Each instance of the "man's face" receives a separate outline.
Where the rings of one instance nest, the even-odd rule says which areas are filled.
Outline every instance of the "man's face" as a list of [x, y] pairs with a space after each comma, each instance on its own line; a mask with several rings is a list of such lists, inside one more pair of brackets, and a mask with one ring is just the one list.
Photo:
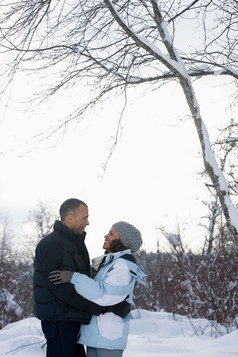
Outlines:
[[77, 210], [75, 214], [73, 213], [69, 214], [67, 218], [67, 226], [76, 233], [78, 234], [82, 234], [84, 231], [87, 225], [89, 225], [88, 214], [88, 207], [85, 206], [81, 204], [79, 209]]

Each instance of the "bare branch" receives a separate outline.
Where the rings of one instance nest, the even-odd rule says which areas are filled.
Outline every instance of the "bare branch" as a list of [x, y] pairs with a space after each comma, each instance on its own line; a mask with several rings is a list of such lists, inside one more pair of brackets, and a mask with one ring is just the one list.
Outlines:
[[[126, 95], [126, 89], [141, 84], [153, 85], [158, 88], [161, 84], [175, 79], [181, 86], [200, 141], [205, 168], [218, 195], [229, 228], [237, 238], [238, 232], [238, 213], [231, 200], [229, 187], [212, 149], [206, 127], [202, 117], [192, 81], [205, 76], [225, 75], [234, 80], [238, 79], [237, 25], [238, 11], [236, 0], [195, 0], [188, 3], [184, 0], [177, 2], [173, 0], [160, 1], [154, 0], [105, 0], [57, 1], [45, 0], [25, 1], [14, 0], [6, 5], [0, 5], [2, 13], [0, 17], [0, 48], [2, 54], [12, 56], [12, 60], [4, 68], [3, 73], [8, 73], [11, 82], [17, 70], [32, 71], [47, 77], [47, 90], [40, 93], [41, 98], [47, 99], [59, 91], [72, 88], [79, 82], [92, 87], [95, 93], [87, 102], [80, 106], [46, 137], [53, 135], [56, 131], [66, 127], [72, 121], [80, 121], [86, 112], [109, 94], [117, 91]], [[120, 116], [114, 143], [108, 159], [114, 151], [118, 141], [124, 107]], [[185, 32], [180, 29], [184, 27], [194, 35], [188, 40]], [[228, 137], [235, 143], [236, 134]]]

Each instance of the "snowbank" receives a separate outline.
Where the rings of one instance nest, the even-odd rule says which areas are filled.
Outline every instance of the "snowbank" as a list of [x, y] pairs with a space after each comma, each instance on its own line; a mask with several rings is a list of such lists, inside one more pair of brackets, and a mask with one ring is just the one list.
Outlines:
[[[130, 331], [127, 348], [124, 353], [123, 357], [146, 357], [147, 355], [159, 357], [226, 357], [230, 356], [234, 357], [238, 357], [238, 329], [232, 332], [219, 337], [219, 333], [215, 328], [211, 328], [210, 323], [204, 319], [195, 319], [189, 320], [185, 317], [179, 316], [178, 315], [174, 318], [172, 314], [164, 312], [152, 312], [144, 310], [134, 310], [132, 313], [132, 319], [130, 323]], [[0, 356], [7, 354], [10, 356], [13, 355], [20, 357], [41, 357], [45, 356], [45, 340], [41, 332], [40, 321], [35, 318], [30, 318], [14, 323], [10, 324], [0, 331]]]

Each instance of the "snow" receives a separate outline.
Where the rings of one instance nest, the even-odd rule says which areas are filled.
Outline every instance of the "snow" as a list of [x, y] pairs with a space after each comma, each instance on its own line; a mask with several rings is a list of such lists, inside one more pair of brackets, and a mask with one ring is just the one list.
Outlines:
[[180, 238], [181, 237], [177, 234], [170, 233], [168, 237], [169, 242], [171, 243], [174, 248], [175, 248], [180, 245], [181, 241]]
[[[149, 356], [178, 357], [238, 357], [238, 329], [222, 336], [219, 335], [217, 330], [205, 319], [190, 319], [177, 315], [174, 317], [171, 313], [161, 312], [152, 312], [144, 310], [133, 310], [131, 313], [130, 330], [127, 348], [124, 352], [123, 357], [143, 357]], [[39, 320], [35, 318], [29, 318], [8, 325], [0, 331], [0, 356], [4, 355], [22, 357], [41, 357], [45, 356], [45, 340], [42, 334]], [[221, 325], [218, 330], [222, 330]]]
[[14, 297], [8, 290], [4, 288], [0, 288], [0, 302], [1, 306], [0, 317], [0, 324], [4, 324], [3, 323], [5, 320], [5, 315], [9, 313], [10, 311], [16, 316], [21, 316], [22, 312], [22, 310], [19, 306], [17, 302], [15, 301]]
[[[111, 0], [106, 1], [109, 8], [113, 15], [116, 19], [122, 26], [121, 27], [127, 28], [129, 33], [132, 38], [137, 38], [141, 45], [145, 46], [149, 49], [148, 52], [152, 51], [160, 60], [163, 64], [169, 68], [174, 68], [176, 71], [189, 80], [188, 74], [183, 62], [173, 46], [174, 53], [176, 54], [176, 61], [172, 59], [169, 55], [163, 53], [158, 49], [156, 45], [143, 36], [138, 34], [138, 31], [134, 32], [132, 27], [127, 24], [125, 19], [120, 15], [116, 8], [113, 4]], [[167, 30], [165, 22], [162, 22], [161, 25], [163, 29], [166, 40], [170, 43], [172, 48], [173, 37]], [[157, 4], [158, 10], [160, 5]]]

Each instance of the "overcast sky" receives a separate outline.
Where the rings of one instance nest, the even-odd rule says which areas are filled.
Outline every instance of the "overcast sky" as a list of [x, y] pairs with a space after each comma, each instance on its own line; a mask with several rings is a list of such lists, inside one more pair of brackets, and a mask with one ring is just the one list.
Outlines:
[[[22, 222], [26, 219], [28, 211], [35, 208], [39, 201], [52, 203], [56, 210], [65, 199], [75, 197], [83, 200], [89, 205], [90, 225], [87, 229], [87, 242], [91, 256], [100, 255], [104, 235], [117, 220], [125, 220], [135, 225], [141, 230], [144, 240], [144, 247], [148, 250], [155, 249], [157, 236], [156, 227], [163, 225], [169, 230], [174, 230], [178, 222], [182, 225], [186, 222], [188, 243], [195, 247], [201, 246], [201, 230], [195, 228], [201, 221], [200, 217], [204, 213], [202, 199], [208, 195], [198, 174], [203, 168], [199, 143], [193, 122], [188, 116], [189, 112], [178, 84], [171, 83], [154, 92], [145, 92], [137, 89], [129, 92], [127, 107], [122, 118], [122, 135], [103, 175], [102, 165], [106, 162], [115, 134], [118, 120], [123, 104], [123, 98], [117, 98], [110, 102], [102, 104], [79, 123], [71, 125], [65, 135], [57, 134], [43, 141], [37, 134], [43, 132], [47, 132], [56, 120], [61, 120], [71, 102], [69, 97], [56, 98], [55, 103], [43, 106], [34, 113], [20, 111], [24, 106], [20, 104], [34, 85], [22, 77], [11, 91], [13, 101], [7, 101], [7, 94], [1, 108], [0, 141], [1, 163], [0, 190], [0, 213], [7, 215], [14, 221]], [[229, 96], [233, 89], [231, 85], [227, 90], [223, 85], [225, 79], [202, 79], [195, 86], [200, 108], [209, 132], [211, 139], [215, 139], [218, 133], [214, 128], [221, 128], [228, 122], [229, 112], [227, 108]], [[86, 94], [82, 88], [78, 90], [78, 101]]]

